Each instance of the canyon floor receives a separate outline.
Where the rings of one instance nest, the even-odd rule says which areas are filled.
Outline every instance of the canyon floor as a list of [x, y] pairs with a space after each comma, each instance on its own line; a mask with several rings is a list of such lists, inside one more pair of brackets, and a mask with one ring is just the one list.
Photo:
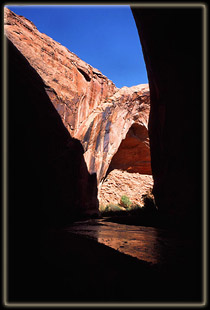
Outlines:
[[[41, 254], [36, 252], [32, 245], [27, 249], [24, 261], [20, 261], [29, 273], [22, 274], [21, 269], [16, 271], [19, 275], [19, 283], [11, 283], [10, 297], [11, 301], [19, 302], [23, 301], [35, 304], [39, 302], [72, 304], [81, 305], [91, 303], [101, 303], [107, 305], [111, 303], [143, 303], [170, 303], [195, 302], [201, 298], [200, 275], [196, 267], [197, 257], [197, 250], [189, 237], [175, 230], [163, 229], [151, 227], [116, 224], [111, 222], [107, 219], [102, 218], [76, 222], [63, 229], [54, 229], [46, 231], [42, 236], [41, 249]], [[13, 291], [13, 285], [17, 288]]]

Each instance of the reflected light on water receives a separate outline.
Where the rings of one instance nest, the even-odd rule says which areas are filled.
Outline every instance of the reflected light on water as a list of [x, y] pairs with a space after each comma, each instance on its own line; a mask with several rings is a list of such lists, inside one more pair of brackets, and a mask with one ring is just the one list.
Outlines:
[[95, 240], [120, 252], [137, 258], [144, 261], [154, 264], [159, 264], [182, 263], [187, 255], [192, 252], [193, 247], [193, 243], [191, 239], [186, 239], [174, 232], [158, 228], [141, 226], [128, 225], [104, 221], [104, 219], [92, 219], [87, 221], [77, 222], [67, 228], [67, 231], [75, 234], [82, 235]]
[[113, 223], [108, 224], [99, 227], [97, 231], [97, 238], [98, 242], [102, 243], [123, 253], [154, 264], [158, 263], [159, 257], [158, 253], [157, 240], [158, 235], [155, 228], [141, 227], [137, 227], [130, 225], [121, 225]]
[[99, 220], [91, 221], [84, 223], [81, 222], [71, 226], [68, 231], [89, 237], [90, 237], [105, 245], [110, 247], [123, 253], [154, 264], [159, 263], [161, 259], [160, 254], [160, 245], [158, 239], [158, 233], [156, 228], [146, 227], [143, 226], [139, 227], [132, 225], [126, 225], [109, 222], [104, 222]]

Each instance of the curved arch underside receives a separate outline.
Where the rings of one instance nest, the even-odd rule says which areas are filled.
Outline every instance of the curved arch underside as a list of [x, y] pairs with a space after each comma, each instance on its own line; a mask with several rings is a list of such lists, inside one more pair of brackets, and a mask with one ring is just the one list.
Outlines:
[[145, 126], [140, 124], [134, 123], [130, 128], [124, 140], [122, 140], [120, 147], [116, 153], [113, 157], [106, 175], [115, 169], [119, 169], [134, 173], [146, 174], [150, 175], [152, 174], [151, 167], [150, 149], [149, 142], [148, 131]]

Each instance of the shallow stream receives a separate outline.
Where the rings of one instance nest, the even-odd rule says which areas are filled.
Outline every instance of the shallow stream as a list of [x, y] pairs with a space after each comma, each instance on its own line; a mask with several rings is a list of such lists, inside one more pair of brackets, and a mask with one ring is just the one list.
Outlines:
[[76, 222], [66, 229], [68, 231], [75, 234], [84, 235], [89, 238], [94, 239], [100, 243], [104, 244], [121, 252], [153, 264], [159, 264], [181, 263], [185, 256], [185, 255], [193, 246], [192, 242], [188, 239], [184, 238], [173, 231], [173, 232], [163, 229], [151, 227], [139, 226], [115, 223], [102, 219], [92, 219], [87, 221]]

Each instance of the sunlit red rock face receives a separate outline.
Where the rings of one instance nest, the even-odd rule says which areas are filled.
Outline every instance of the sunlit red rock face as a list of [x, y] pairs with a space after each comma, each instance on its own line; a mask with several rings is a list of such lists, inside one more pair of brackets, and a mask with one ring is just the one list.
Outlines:
[[17, 15], [5, 7], [5, 14], [4, 18], [5, 26], [5, 33], [7, 37], [18, 49], [25, 57], [43, 80], [45, 84], [45, 90], [59, 113], [66, 127], [73, 136], [77, 133], [80, 127], [89, 115], [101, 102], [115, 93], [118, 89], [113, 83], [98, 70], [83, 61], [65, 47], [48, 36], [39, 32], [34, 24], [23, 16]]
[[119, 89], [106, 77], [100, 72], [89, 65], [80, 59], [66, 48], [44, 34], [40, 33], [32, 22], [21, 16], [15, 14], [9, 10], [5, 8], [5, 32], [7, 37], [20, 51], [44, 81], [46, 93], [62, 118], [64, 124], [72, 136], [79, 139], [83, 145], [85, 153], [84, 155], [87, 166], [90, 173], [96, 173], [98, 183], [105, 177], [106, 173], [114, 169], [121, 169], [146, 174], [151, 174], [150, 159], [150, 152], [148, 134], [148, 121], [150, 105], [149, 90], [148, 85], [141, 85], [130, 87], [124, 87]]
[[85, 123], [81, 126], [80, 135], [76, 136], [82, 142], [85, 152], [84, 157], [91, 173], [96, 172], [99, 186], [99, 201], [101, 206], [111, 203], [119, 203], [122, 195], [128, 196], [134, 204], [143, 205], [141, 196], [153, 185], [153, 179], [151, 174], [150, 153], [148, 133], [149, 101], [149, 92], [148, 85], [139, 85], [130, 88], [124, 87], [114, 94], [107, 102], [103, 102], [89, 117]]
[[82, 142], [85, 152], [85, 159], [90, 172], [97, 172], [98, 184], [112, 169], [119, 169], [146, 174], [151, 174], [150, 159], [150, 153], [148, 133], [149, 101], [149, 92], [148, 85], [141, 85], [130, 87], [123, 87], [106, 101], [101, 103], [89, 116], [80, 128], [80, 132], [75, 136]]

